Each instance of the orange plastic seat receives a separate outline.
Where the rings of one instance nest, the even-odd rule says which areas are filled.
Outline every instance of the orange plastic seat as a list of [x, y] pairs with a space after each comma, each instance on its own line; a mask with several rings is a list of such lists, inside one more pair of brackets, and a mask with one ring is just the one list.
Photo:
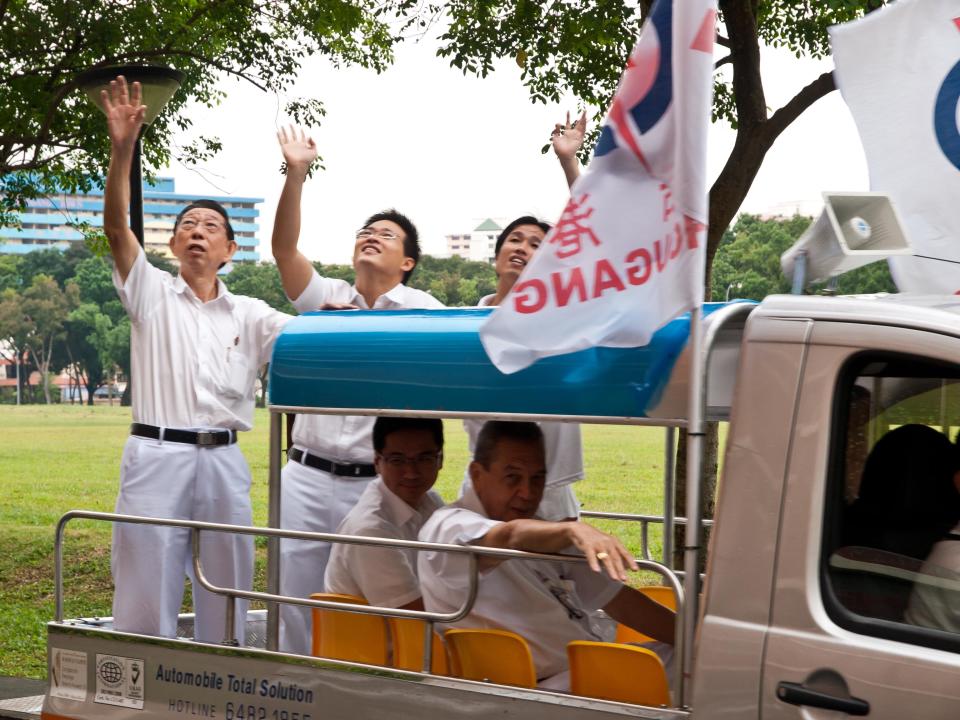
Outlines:
[[[663, 586], [644, 586], [636, 589], [637, 590], [660, 604], [676, 611], [676, 598], [671, 587]], [[618, 623], [615, 642], [620, 643], [642, 643], [654, 641], [654, 639], [627, 626]]]
[[535, 688], [537, 681], [536, 674], [529, 646], [524, 638], [512, 632], [489, 629], [453, 629], [447, 631], [444, 636], [448, 648], [451, 674], [460, 678], [530, 688]]
[[[312, 608], [312, 654], [319, 657], [356, 662], [374, 665], [386, 665], [388, 660], [387, 627], [384, 617], [317, 608]], [[329, 593], [315, 593], [310, 596], [311, 599], [365, 605], [369, 604], [364, 598], [355, 596]]]
[[[425, 623], [419, 619], [396, 618], [387, 618], [393, 642], [393, 666], [401, 669], [421, 672], [423, 668], [424, 628]], [[431, 673], [438, 675], [449, 675], [445, 645], [439, 636], [434, 632], [432, 652]]]
[[665, 586], [644, 586], [637, 589], [642, 593], [659, 603], [675, 611], [676, 611], [676, 597], [672, 588]]
[[571, 693], [582, 696], [650, 706], [670, 705], [669, 687], [663, 664], [655, 653], [644, 648], [617, 644], [586, 641], [573, 641], [567, 647], [570, 670]]

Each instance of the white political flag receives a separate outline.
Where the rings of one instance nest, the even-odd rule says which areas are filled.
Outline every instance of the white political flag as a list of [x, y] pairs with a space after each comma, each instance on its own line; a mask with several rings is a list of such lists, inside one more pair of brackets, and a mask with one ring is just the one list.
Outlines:
[[960, 192], [960, 135], [957, 118], [960, 89], [960, 4], [955, 0], [900, 0], [853, 22], [830, 28], [836, 82], [855, 119], [868, 161], [871, 189], [890, 194], [905, 225], [916, 256], [890, 257], [891, 272], [900, 291], [953, 294], [960, 290], [960, 216], [955, 211]]
[[676, 316], [700, 303], [703, 295], [706, 215], [706, 139], [710, 119], [716, 0], [657, 0], [642, 30], [604, 124], [588, 172], [575, 183], [564, 212], [512, 290], [479, 331], [481, 340], [492, 362], [505, 374], [521, 370], [537, 359], [596, 346], [629, 347], [647, 344], [655, 331]]

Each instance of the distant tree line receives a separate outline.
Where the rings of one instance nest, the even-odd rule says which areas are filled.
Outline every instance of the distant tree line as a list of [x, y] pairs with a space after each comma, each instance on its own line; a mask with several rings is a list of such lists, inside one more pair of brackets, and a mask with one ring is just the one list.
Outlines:
[[[8, 362], [0, 372], [19, 379], [21, 403], [60, 402], [60, 393], [51, 380], [64, 371], [70, 379], [69, 398], [93, 403], [94, 392], [118, 374], [130, 377], [130, 325], [112, 283], [112, 264], [108, 258], [97, 256], [81, 243], [62, 251], [53, 248], [19, 255], [0, 255], [0, 357]], [[447, 305], [475, 305], [480, 297], [495, 290], [495, 277], [491, 265], [456, 258], [442, 259], [423, 256], [409, 284], [430, 292]], [[270, 263], [238, 264], [223, 279], [232, 292], [262, 299], [277, 310], [295, 312], [284, 294], [276, 266]], [[350, 265], [315, 265], [323, 275], [353, 282], [354, 272]], [[150, 263], [175, 275], [177, 269], [168, 259], [148, 252]], [[0, 388], [0, 403], [15, 403], [18, 388], [14, 386]], [[31, 374], [39, 372], [40, 382], [31, 384]], [[266, 385], [266, 373], [260, 377], [263, 390]]]
[[[0, 255], [0, 355], [14, 367], [19, 358], [21, 402], [58, 402], [60, 397], [52, 385], [52, 377], [64, 371], [71, 378], [72, 391], [68, 397], [84, 397], [91, 405], [94, 392], [117, 374], [130, 377], [130, 325], [112, 283], [112, 267], [108, 258], [98, 257], [80, 243], [64, 251], [50, 249], [21, 255]], [[745, 213], [724, 234], [712, 276], [712, 299], [739, 298], [760, 299], [770, 294], [790, 292], [791, 283], [780, 270], [780, 255], [798, 239], [812, 220], [806, 216], [766, 219]], [[448, 306], [475, 306], [480, 298], [495, 291], [496, 278], [491, 265], [455, 257], [443, 259], [423, 255], [409, 285], [429, 292]], [[271, 263], [238, 264], [223, 279], [232, 292], [262, 299], [277, 310], [295, 312], [284, 294], [276, 266]], [[841, 294], [896, 292], [886, 263], [878, 262], [839, 277], [837, 292]], [[355, 273], [350, 265], [314, 264], [320, 274], [353, 282]], [[148, 254], [150, 263], [174, 274], [177, 270], [167, 258]], [[16, 387], [0, 388], [0, 402], [15, 402]], [[42, 380], [34, 386], [29, 380], [35, 370]]]

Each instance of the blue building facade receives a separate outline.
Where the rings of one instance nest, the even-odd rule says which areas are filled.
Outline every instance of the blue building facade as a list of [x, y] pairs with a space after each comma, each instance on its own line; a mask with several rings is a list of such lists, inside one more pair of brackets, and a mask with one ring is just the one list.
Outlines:
[[[259, 208], [264, 198], [210, 195], [195, 195], [176, 193], [174, 178], [157, 178], [156, 182], [144, 185], [144, 244], [146, 249], [171, 257], [168, 245], [176, 216], [183, 207], [202, 197], [218, 201], [227, 209], [239, 248], [233, 258], [234, 262], [259, 262]], [[68, 224], [83, 221], [95, 228], [103, 227], [103, 190], [94, 189], [85, 194], [49, 196], [29, 202], [27, 210], [19, 215], [22, 224], [20, 228], [0, 228], [0, 253], [22, 254], [52, 247], [64, 249], [74, 242], [83, 241], [82, 233]]]

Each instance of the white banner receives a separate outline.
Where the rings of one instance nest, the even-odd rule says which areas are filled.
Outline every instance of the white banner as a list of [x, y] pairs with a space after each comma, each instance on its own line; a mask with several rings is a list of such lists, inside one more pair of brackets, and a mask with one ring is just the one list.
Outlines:
[[575, 184], [565, 211], [508, 296], [480, 329], [481, 340], [492, 362], [505, 374], [521, 370], [537, 359], [597, 346], [626, 347], [645, 345], [656, 330], [681, 313], [701, 303], [703, 294], [706, 214], [706, 139], [710, 119], [716, 0], [657, 0], [642, 30], [604, 124], [589, 170]]
[[871, 189], [890, 194], [904, 223], [916, 257], [904, 256], [889, 259], [894, 280], [901, 291], [932, 293], [960, 293], [960, 250], [960, 216], [955, 211], [960, 192], [960, 135], [957, 118], [960, 89], [960, 3], [955, 0], [901, 0], [854, 22], [829, 28], [836, 69], [834, 79], [854, 117], [868, 160]]

